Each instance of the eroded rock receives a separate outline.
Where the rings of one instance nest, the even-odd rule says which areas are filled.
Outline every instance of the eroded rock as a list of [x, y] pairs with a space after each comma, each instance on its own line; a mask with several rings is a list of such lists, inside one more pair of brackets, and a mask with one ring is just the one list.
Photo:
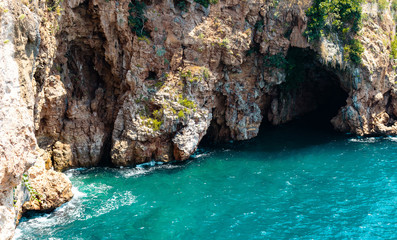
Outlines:
[[72, 189], [72, 185], [70, 181], [63, 173], [57, 172], [53, 170], [47, 170], [45, 167], [45, 162], [41, 159], [36, 162], [34, 166], [29, 169], [28, 175], [28, 183], [31, 187], [37, 194], [34, 199], [32, 196], [28, 201], [23, 204], [23, 211], [27, 211], [31, 210], [38, 211], [49, 211], [53, 210], [68, 201], [73, 197]]
[[[71, 197], [69, 181], [51, 170], [52, 167], [59, 171], [81, 166], [88, 167], [111, 163], [117, 166], [132, 166], [152, 160], [166, 162], [186, 159], [194, 152], [204, 135], [212, 136], [211, 140], [244, 140], [256, 137], [262, 124], [282, 124], [319, 108], [327, 108], [328, 99], [337, 100], [339, 110], [331, 121], [336, 129], [361, 135], [378, 134], [396, 134], [397, 107], [395, 81], [395, 62], [390, 59], [390, 41], [395, 25], [390, 9], [383, 10], [382, 19], [373, 3], [363, 3], [363, 13], [369, 17], [363, 20], [363, 27], [357, 38], [365, 46], [361, 65], [356, 65], [344, 59], [344, 49], [336, 34], [321, 38], [316, 44], [309, 43], [303, 34], [308, 22], [305, 12], [313, 1], [299, 0], [264, 1], [260, 0], [245, 1], [225, 0], [206, 8], [192, 0], [188, 3], [189, 11], [183, 11], [174, 5], [174, 1], [144, 1], [148, 4], [144, 15], [147, 20], [140, 33], [133, 32], [128, 23], [130, 1], [64, 0], [63, 5], [49, 10], [46, 1], [34, 1], [24, 4], [6, 0], [1, 7], [10, 7], [10, 12], [1, 14], [0, 51], [0, 67], [1, 135], [6, 137], [0, 140], [1, 161], [0, 170], [1, 197], [4, 219], [8, 219], [12, 210], [9, 200], [12, 188], [20, 183], [22, 174], [38, 159], [36, 167], [31, 170], [32, 181], [46, 198], [41, 206], [33, 202], [25, 204], [26, 209], [49, 210]], [[291, 76], [283, 66], [283, 59], [293, 56], [294, 51], [307, 57], [300, 61], [306, 81], [299, 87], [288, 85]], [[46, 181], [59, 178], [58, 186], [49, 186]], [[38, 156], [38, 147], [45, 151]], [[338, 94], [339, 98], [333, 98], [332, 93]]]

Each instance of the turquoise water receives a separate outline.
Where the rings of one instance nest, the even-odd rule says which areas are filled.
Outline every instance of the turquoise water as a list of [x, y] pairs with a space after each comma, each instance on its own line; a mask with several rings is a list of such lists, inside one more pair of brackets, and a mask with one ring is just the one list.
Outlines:
[[397, 237], [397, 138], [392, 137], [374, 138], [362, 138], [346, 135], [337, 135], [324, 129], [315, 128], [307, 129], [298, 124], [291, 124], [284, 127], [264, 130], [259, 138], [243, 143], [236, 143], [213, 147], [202, 146], [190, 161], [183, 164], [121, 169], [101, 168], [72, 170], [67, 172], [75, 188], [75, 198], [54, 212], [47, 214], [30, 215], [24, 218], [18, 228], [16, 239], [203, 239], [392, 239]]

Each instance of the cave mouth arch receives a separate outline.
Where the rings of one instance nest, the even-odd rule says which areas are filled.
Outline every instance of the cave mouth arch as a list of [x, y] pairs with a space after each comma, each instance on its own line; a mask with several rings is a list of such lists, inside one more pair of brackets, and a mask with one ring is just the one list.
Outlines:
[[278, 93], [272, 101], [277, 101], [279, 108], [277, 112], [270, 113], [269, 121], [274, 125], [278, 125], [284, 123], [305, 118], [308, 123], [308, 127], [318, 127], [333, 128], [331, 124], [331, 119], [336, 116], [341, 108], [346, 105], [346, 100], [348, 97], [348, 90], [342, 87], [339, 71], [328, 67], [321, 63], [316, 53], [310, 49], [291, 47], [287, 52], [285, 68], [286, 80], [283, 84], [279, 85], [277, 89]]
[[[324, 135], [334, 136], [340, 133], [334, 129], [331, 121], [338, 113], [341, 108], [345, 106], [348, 98], [349, 87], [344, 85], [342, 80], [343, 72], [338, 69], [334, 69], [329, 66], [322, 63], [319, 56], [314, 50], [307, 48], [302, 48], [290, 47], [285, 57], [279, 54], [282, 58], [282, 63], [277, 65], [282, 67], [277, 71], [285, 73], [286, 78], [284, 83], [272, 87], [264, 93], [262, 104], [261, 113], [263, 117], [258, 134], [259, 139], [270, 131], [282, 128], [287, 124], [290, 131], [298, 131], [294, 135], [297, 133], [302, 134], [317, 132]], [[216, 95], [217, 105], [213, 112], [213, 118], [205, 136], [200, 143], [203, 146], [234, 140], [231, 135], [231, 131], [226, 122], [225, 115], [225, 109], [227, 108], [228, 96], [221, 94]], [[275, 68], [265, 68], [264, 71], [275, 71]], [[297, 137], [295, 141], [300, 141]]]

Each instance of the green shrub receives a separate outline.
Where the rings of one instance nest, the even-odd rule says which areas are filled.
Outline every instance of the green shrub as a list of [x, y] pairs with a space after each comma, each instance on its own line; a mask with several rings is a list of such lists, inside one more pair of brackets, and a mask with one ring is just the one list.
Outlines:
[[206, 80], [208, 80], [210, 76], [208, 68], [204, 67], [202, 68], [203, 70], [202, 74], [203, 72], [203, 78]]
[[153, 113], [154, 118], [160, 120], [162, 117], [163, 113], [163, 109], [159, 109], [161, 110], [154, 110]]
[[218, 45], [221, 47], [226, 47], [224, 48], [229, 49], [230, 47], [230, 40], [227, 38], [224, 39], [223, 38], [221, 42], [218, 42]]
[[280, 68], [285, 68], [287, 64], [288, 64], [286, 59], [283, 53], [282, 54], [281, 52], [274, 55], [268, 55], [264, 56], [264, 66], [267, 67]]
[[156, 119], [149, 118], [148, 120], [147, 118], [147, 122], [150, 128], [151, 127], [153, 130], [154, 131], [159, 131], [161, 126], [163, 123], [163, 122]]
[[314, 0], [313, 5], [305, 12], [309, 19], [308, 25], [305, 34], [308, 37], [309, 41], [314, 41], [319, 39], [320, 37], [328, 35], [331, 33], [338, 33], [346, 51], [344, 55], [346, 60], [349, 60], [355, 63], [361, 63], [361, 55], [363, 51], [362, 46], [354, 37], [357, 34], [361, 27], [362, 14], [361, 11], [361, 4], [363, 0], [335, 0], [331, 1], [325, 0]]
[[176, 0], [173, 2], [176, 2], [176, 7], [182, 11], [188, 12], [186, 11], [188, 11], [187, 2], [186, 0]]
[[136, 0], [132, 0], [129, 4], [129, 9], [128, 11], [130, 15], [128, 17], [128, 23], [131, 28], [132, 31], [139, 37], [145, 37], [143, 36], [149, 37], [149, 31], [145, 30], [144, 26], [147, 21], [147, 19], [144, 15], [146, 7], [145, 3]]
[[397, 0], [393, 0], [391, 4], [391, 7], [393, 11], [397, 11]]
[[394, 38], [394, 39], [391, 43], [391, 54], [390, 54], [392, 59], [397, 59], [397, 34]]
[[178, 101], [178, 103], [187, 108], [194, 109], [196, 108], [196, 104], [192, 101], [191, 101], [186, 98], [180, 98]]
[[162, 81], [157, 81], [154, 86], [156, 87], [154, 88], [160, 89], [164, 84], [164, 82]]
[[185, 118], [185, 116], [184, 111], [180, 110], [178, 113], [178, 117], [179, 119], [184, 118]]
[[[362, 0], [335, 0], [331, 1], [325, 0], [314, 0], [313, 4], [306, 12], [306, 14], [309, 18], [307, 29], [305, 34], [309, 39], [311, 41], [319, 39], [322, 36], [331, 32], [337, 32], [341, 33], [344, 28], [349, 27], [350, 29], [349, 33], [356, 34], [360, 30], [361, 26], [361, 6]], [[330, 25], [331, 18], [332, 20]]]
[[143, 121], [145, 126], [150, 128], [154, 131], [159, 131], [161, 126], [163, 123], [163, 122], [157, 119], [143, 116], [140, 116], [141, 120]]
[[364, 51], [364, 49], [360, 41], [356, 39], [352, 39], [348, 45], [347, 43], [344, 47], [344, 58], [347, 59], [348, 59], [355, 63], [361, 63], [361, 56]]
[[36, 201], [40, 203], [42, 203], [43, 202], [39, 199], [42, 197], [30, 184], [29, 179], [27, 174], [23, 174], [22, 178], [22, 182], [25, 187], [26, 187], [29, 192], [30, 196], [30, 200], [32, 200]]
[[206, 8], [209, 8], [207, 7], [211, 4], [215, 4], [219, 2], [219, 0], [193, 0], [196, 2], [200, 4]]
[[378, 0], [378, 2], [379, 10], [384, 11], [388, 5], [389, 4], [388, 0]]
[[47, 5], [47, 10], [50, 11], [56, 11], [58, 14], [59, 16], [61, 9], [61, 5], [63, 2], [63, 0], [54, 0], [50, 1], [46, 1]]
[[185, 71], [180, 72], [180, 77], [183, 78], [191, 78], [192, 76], [192, 72], [189, 70]]
[[[146, 36], [138, 36], [138, 41], [143, 41], [147, 43], [149, 46], [151, 42], [150, 41], [148, 37]], [[138, 67], [142, 68], [143, 67], [139, 65], [139, 66], [137, 64], [137, 68]]]

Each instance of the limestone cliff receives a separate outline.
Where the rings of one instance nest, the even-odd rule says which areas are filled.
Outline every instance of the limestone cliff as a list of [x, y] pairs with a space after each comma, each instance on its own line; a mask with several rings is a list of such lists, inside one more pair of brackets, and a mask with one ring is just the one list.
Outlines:
[[[395, 33], [394, 11], [389, 2], [381, 8], [375, 1], [364, 1], [361, 6], [363, 15], [361, 29], [354, 38], [362, 43], [364, 50], [360, 64], [349, 61], [339, 35], [330, 34], [310, 43], [304, 34], [309, 20], [305, 13], [312, 4], [311, 0], [224, 0], [205, 6], [193, 0], [86, 0], [14, 1], [6, 0], [1, 4], [0, 61], [0, 114], [2, 139], [0, 145], [2, 161], [0, 181], [4, 197], [0, 197], [0, 203], [8, 210], [8, 220], [14, 217], [11, 198], [12, 188], [21, 182], [21, 177], [36, 160], [36, 167], [29, 171], [31, 182], [50, 204], [25, 203], [25, 209], [49, 210], [70, 198], [70, 182], [66, 179], [48, 195], [42, 184], [58, 175], [51, 168], [60, 171], [75, 167], [86, 167], [102, 165], [130, 166], [154, 160], [165, 162], [188, 159], [205, 135], [212, 140], [245, 140], [257, 136], [260, 126], [266, 124], [281, 124], [319, 108], [328, 111], [335, 129], [360, 135], [397, 134], [397, 100], [395, 84], [395, 60], [390, 57]], [[9, 220], [8, 229], [14, 227]], [[63, 196], [61, 201], [57, 201], [57, 196]]]
[[[53, 156], [52, 166], [59, 170], [80, 166], [95, 166], [103, 162], [111, 162], [117, 166], [133, 165], [153, 160], [166, 162], [174, 159], [185, 160], [191, 155], [206, 132], [218, 139], [246, 140], [256, 136], [263, 121], [278, 124], [283, 123], [332, 101], [342, 101], [343, 106], [332, 121], [336, 129], [361, 135], [395, 133], [394, 118], [394, 63], [389, 56], [391, 38], [395, 35], [391, 9], [383, 9], [381, 21], [377, 3], [363, 3], [363, 11], [368, 17], [363, 20], [363, 27], [357, 37], [365, 47], [362, 64], [350, 64], [343, 56], [344, 49], [339, 42], [325, 37], [318, 44], [309, 43], [303, 35], [308, 21], [305, 12], [311, 5], [311, 1], [265, 1], [261, 0], [241, 1], [221, 1], [206, 8], [194, 1], [122, 1], [82, 0], [64, 2], [57, 34], [57, 51], [54, 63], [49, 74], [36, 74], [40, 84], [35, 109], [36, 135], [40, 146]], [[283, 88], [287, 75], [284, 69], [265, 65], [265, 56], [288, 57], [290, 53], [302, 57], [296, 61], [305, 61], [303, 73], [314, 81], [304, 83], [296, 89]], [[144, 24], [137, 30], [132, 26], [141, 20]], [[343, 96], [342, 100], [334, 98], [333, 94]]]
[[[0, 2], [0, 115], [0, 239], [8, 239], [12, 238], [16, 223], [22, 211], [30, 209], [22, 206], [25, 202], [39, 202], [35, 209], [40, 210], [54, 209], [72, 198], [71, 184], [65, 175], [45, 168], [42, 163], [44, 151], [39, 151], [35, 135], [34, 120], [34, 108], [36, 100], [36, 83], [33, 77], [36, 70], [36, 63], [39, 53], [39, 47], [43, 38], [39, 31], [40, 21], [40, 14], [44, 15], [39, 6], [40, 2], [31, 2], [33, 3], [6, 0]], [[48, 179], [56, 175], [58, 185], [54, 188]], [[58, 196], [64, 194], [62, 198], [55, 200], [50, 199], [54, 194]], [[62, 193], [56, 191], [62, 189]]]

